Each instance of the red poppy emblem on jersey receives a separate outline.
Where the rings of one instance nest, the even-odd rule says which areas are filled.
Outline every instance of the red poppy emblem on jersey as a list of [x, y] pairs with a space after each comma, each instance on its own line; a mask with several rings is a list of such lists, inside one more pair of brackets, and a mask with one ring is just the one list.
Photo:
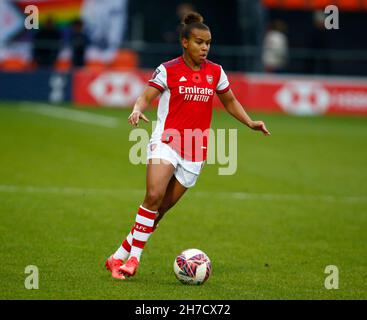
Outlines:
[[207, 82], [210, 84], [214, 83], [213, 82], [213, 76], [211, 75], [206, 75]]
[[203, 81], [202, 80], [201, 77], [199, 73], [194, 73], [192, 77], [192, 81], [195, 83], [199, 83]]

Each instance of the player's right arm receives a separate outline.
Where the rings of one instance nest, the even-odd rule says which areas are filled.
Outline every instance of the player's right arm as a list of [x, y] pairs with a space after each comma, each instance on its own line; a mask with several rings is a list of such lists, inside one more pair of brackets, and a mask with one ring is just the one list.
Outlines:
[[154, 99], [158, 97], [161, 92], [157, 89], [151, 86], [147, 86], [143, 93], [139, 96], [134, 106], [133, 110], [128, 119], [129, 123], [134, 126], [138, 126], [139, 120], [142, 119], [146, 122], [149, 122], [149, 119], [145, 116], [143, 112], [145, 111]]

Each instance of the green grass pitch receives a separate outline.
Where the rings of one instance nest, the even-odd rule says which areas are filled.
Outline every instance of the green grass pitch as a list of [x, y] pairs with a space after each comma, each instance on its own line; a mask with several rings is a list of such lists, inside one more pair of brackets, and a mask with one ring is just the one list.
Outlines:
[[[267, 138], [246, 128], [223, 111], [214, 111], [213, 128], [238, 128], [238, 167], [234, 176], [218, 176], [219, 165], [206, 165], [197, 183], [167, 215], [147, 245], [137, 275], [125, 281], [113, 280], [104, 267], [105, 259], [116, 250], [133, 223], [136, 211], [144, 196], [146, 166], [130, 164], [128, 156], [132, 143], [128, 139], [131, 128], [127, 123], [128, 110], [102, 109], [83, 109], [83, 112], [115, 118], [118, 126], [106, 127], [86, 122], [79, 122], [30, 111], [34, 104], [0, 103], [0, 260], [0, 299], [367, 299], [367, 118], [333, 116], [329, 117], [298, 117], [270, 114], [251, 114], [253, 118], [265, 120], [272, 134]], [[173, 259], [182, 250], [195, 247], [204, 250], [212, 260], [213, 272], [210, 279], [202, 286], [184, 286], [175, 279], [173, 272]], [[25, 290], [25, 267], [34, 264], [39, 268], [39, 290]], [[327, 290], [324, 286], [327, 265], [336, 265], [339, 271], [339, 289]], [[154, 120], [155, 111], [146, 114]]]

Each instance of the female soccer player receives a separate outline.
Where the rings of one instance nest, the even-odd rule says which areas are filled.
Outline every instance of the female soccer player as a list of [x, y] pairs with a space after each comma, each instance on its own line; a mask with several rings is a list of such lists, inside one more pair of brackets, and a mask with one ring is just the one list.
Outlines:
[[[127, 121], [132, 125], [137, 126], [140, 120], [149, 121], [143, 112], [157, 96], [161, 94], [158, 109], [157, 124], [147, 148], [148, 153], [145, 198], [139, 208], [134, 225], [127, 237], [117, 251], [106, 260], [106, 268], [112, 272], [112, 277], [123, 280], [127, 276], [132, 276], [136, 273], [142, 252], [147, 241], [166, 212], [173, 207], [186, 191], [196, 183], [206, 157], [206, 152], [208, 136], [212, 114], [212, 104], [214, 93], [218, 95], [226, 110], [234, 117], [251, 129], [261, 131], [266, 135], [270, 134], [263, 121], [252, 121], [231, 91], [227, 77], [221, 66], [206, 59], [208, 54], [211, 42], [211, 34], [208, 26], [203, 23], [203, 17], [197, 13], [189, 13], [183, 19], [182, 28], [180, 37], [184, 55], [162, 64], [157, 68], [142, 95], [138, 98]], [[202, 133], [198, 140], [196, 134], [191, 134], [195, 131]]]

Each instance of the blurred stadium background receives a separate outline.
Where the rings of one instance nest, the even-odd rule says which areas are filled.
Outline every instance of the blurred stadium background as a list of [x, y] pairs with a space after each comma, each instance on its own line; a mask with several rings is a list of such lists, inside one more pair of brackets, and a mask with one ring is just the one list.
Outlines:
[[[4, 299], [24, 298], [65, 299], [71, 298], [136, 299], [367, 299], [367, 237], [367, 148], [367, 44], [364, 33], [367, 29], [367, 0], [228, 0], [224, 1], [132, 0], [0, 0], [0, 194], [1, 240], [0, 297]], [[157, 231], [148, 245], [139, 274], [126, 284], [128, 290], [121, 290], [121, 284], [114, 282], [103, 269], [104, 258], [116, 248], [133, 221], [134, 213], [144, 193], [145, 166], [133, 166], [127, 158], [133, 142], [128, 139], [130, 129], [126, 120], [134, 102], [155, 68], [161, 63], [179, 55], [178, 28], [180, 17], [190, 9], [200, 12], [211, 29], [213, 41], [209, 59], [221, 64], [229, 76], [233, 91], [253, 117], [265, 120], [273, 136], [266, 139], [243, 128], [220, 109], [219, 99], [215, 101], [214, 128], [238, 128], [238, 170], [234, 176], [217, 176], [217, 165], [206, 167], [196, 187], [174, 209]], [[174, 278], [171, 265], [176, 254], [189, 247], [197, 247], [205, 251], [213, 261], [213, 276], [203, 287], [193, 288], [182, 287]], [[40, 290], [24, 290], [24, 268], [31, 263], [40, 267]], [[24, 28], [24, 8], [31, 4], [39, 7], [40, 30]], [[337, 265], [340, 270], [340, 290], [325, 290], [326, 265]], [[324, 26], [324, 7], [335, 4], [339, 10], [339, 29], [327, 30]], [[153, 107], [147, 114], [153, 120], [155, 116]]]
[[[211, 28], [214, 40], [210, 58], [222, 65], [232, 78], [233, 88], [240, 101], [251, 110], [283, 111], [296, 114], [331, 113], [366, 113], [367, 95], [366, 83], [363, 78], [367, 73], [367, 43], [361, 37], [366, 26], [367, 2], [359, 0], [327, 1], [290, 0], [286, 1], [267, 0], [261, 1], [240, 0], [218, 1], [210, 4], [206, 1], [183, 2], [177, 1], [160, 1], [158, 7], [154, 2], [140, 0], [134, 1], [122, 0], [98, 1], [89, 0], [49, 1], [7, 1], [1, 1], [0, 65], [2, 89], [0, 99], [45, 101], [57, 103], [68, 102], [84, 105], [109, 105], [123, 107], [130, 106], [141, 91], [152, 70], [162, 62], [179, 55], [181, 51], [178, 39], [178, 27], [181, 16], [187, 11], [196, 10], [203, 13], [207, 23]], [[24, 26], [24, 8], [30, 4], [36, 4], [39, 8], [41, 30], [26, 30]], [[324, 9], [329, 3], [339, 7], [339, 29], [327, 30], [324, 25], [325, 16]], [[112, 72], [129, 72], [117, 82]], [[25, 80], [29, 85], [20, 86]]]
[[[283, 1], [269, 0], [265, 1], [235, 0], [211, 3], [204, 1], [187, 2], [173, 1], [160, 1], [159, 8], [155, 3], [141, 0], [133, 1], [124, 0], [96, 1], [91, 0], [47, 1], [5, 1], [1, 5], [0, 63], [2, 88], [0, 99], [47, 101], [56, 103], [69, 102], [85, 105], [109, 105], [122, 107], [131, 106], [153, 69], [162, 62], [179, 55], [181, 51], [178, 39], [178, 27], [181, 16], [187, 11], [196, 10], [203, 13], [212, 31], [214, 40], [210, 58], [219, 63], [231, 74], [233, 89], [242, 103], [252, 110], [282, 111], [299, 114], [328, 113], [366, 113], [367, 95], [366, 83], [362, 77], [367, 74], [367, 43], [359, 35], [366, 26], [367, 2], [358, 0], [328, 1], [311, 1], [295, 0]], [[31, 3], [39, 7], [41, 30], [26, 30], [24, 26], [24, 8]], [[327, 30], [324, 25], [325, 16], [324, 9], [328, 4], [336, 4], [339, 10], [339, 29]], [[126, 75], [119, 80], [115, 80], [116, 71]], [[25, 87], [19, 85], [23, 81], [29, 82]]]

